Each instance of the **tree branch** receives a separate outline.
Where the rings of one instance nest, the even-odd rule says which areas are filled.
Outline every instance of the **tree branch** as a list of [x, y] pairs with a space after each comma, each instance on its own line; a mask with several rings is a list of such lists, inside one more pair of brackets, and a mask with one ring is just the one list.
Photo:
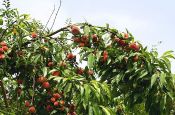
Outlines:
[[32, 105], [34, 101], [35, 89], [35, 77], [33, 77], [33, 84], [32, 88], [33, 86], [33, 90], [32, 101], [31, 99]]
[[70, 28], [70, 25], [65, 27], [58, 29], [60, 30], [56, 30], [56, 31], [45, 36], [46, 37], [50, 37], [60, 32], [66, 30], [69, 26]]

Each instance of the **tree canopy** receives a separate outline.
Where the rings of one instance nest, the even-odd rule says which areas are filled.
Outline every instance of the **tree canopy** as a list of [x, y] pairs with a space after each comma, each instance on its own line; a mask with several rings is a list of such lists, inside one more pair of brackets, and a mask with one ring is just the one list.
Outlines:
[[9, 0], [5, 0], [3, 3], [5, 8], [0, 9], [0, 95], [0, 112], [5, 115], [10, 114], [18, 114], [16, 115], [30, 114], [49, 115], [47, 114], [60, 115], [102, 115], [143, 114], [158, 115], [175, 113], [175, 104], [174, 100], [175, 96], [175, 75], [171, 71], [171, 59], [175, 59], [174, 55], [171, 53], [174, 51], [167, 51], [160, 56], [155, 49], [149, 50], [135, 39], [133, 35], [127, 30], [124, 33], [114, 28], [110, 28], [108, 24], [105, 26], [100, 26], [92, 25], [86, 22], [73, 24], [69, 23], [66, 26], [55, 31], [49, 29], [43, 25], [38, 21], [31, 19], [29, 15], [25, 14], [19, 14], [18, 9], [11, 9]]

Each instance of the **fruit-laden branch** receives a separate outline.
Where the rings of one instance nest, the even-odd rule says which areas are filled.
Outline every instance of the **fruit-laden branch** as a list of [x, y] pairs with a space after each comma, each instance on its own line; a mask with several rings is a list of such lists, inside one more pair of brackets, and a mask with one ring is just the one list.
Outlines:
[[70, 28], [70, 25], [62, 28], [61, 28], [58, 30], [52, 33], [45, 36], [46, 37], [50, 37], [60, 32], [66, 30], [69, 26]]
[[[112, 29], [106, 28], [99, 26], [94, 26], [88, 23], [77, 23], [72, 25], [79, 25], [83, 26], [87, 25], [87, 26], [99, 28], [104, 30], [105, 31], [112, 33], [116, 33], [112, 31], [115, 29]], [[68, 30], [69, 27], [71, 27], [71, 25], [68, 25], [68, 26], [61, 28], [45, 36], [46, 37], [50, 37], [62, 31]], [[119, 32], [117, 30], [114, 31]]]
[[2, 91], [3, 96], [6, 108], [8, 107], [7, 99], [6, 94], [6, 92], [2, 81], [0, 79], [0, 84]]

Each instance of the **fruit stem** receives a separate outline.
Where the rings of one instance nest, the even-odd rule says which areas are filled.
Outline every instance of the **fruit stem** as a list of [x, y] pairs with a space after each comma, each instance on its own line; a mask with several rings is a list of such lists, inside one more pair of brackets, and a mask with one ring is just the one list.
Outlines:
[[7, 97], [6, 98], [6, 93], [3, 82], [0, 80], [0, 85], [2, 89], [3, 96], [6, 108], [8, 108]]

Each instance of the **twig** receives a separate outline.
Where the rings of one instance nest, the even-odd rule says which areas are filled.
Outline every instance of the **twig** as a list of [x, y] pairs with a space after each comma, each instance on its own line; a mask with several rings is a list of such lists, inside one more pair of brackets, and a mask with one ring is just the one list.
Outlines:
[[44, 31], [50, 21], [52, 16], [55, 11], [55, 6], [54, 4], [54, 8], [46, 24], [42, 32]]
[[2, 89], [3, 96], [6, 108], [8, 108], [7, 97], [6, 96], [6, 92], [2, 81], [0, 79], [0, 85]]
[[59, 10], [60, 10], [62, 1], [60, 0], [60, 3], [57, 11], [55, 16], [51, 27], [50, 30], [51, 31], [55, 23], [55, 21], [57, 17]]

